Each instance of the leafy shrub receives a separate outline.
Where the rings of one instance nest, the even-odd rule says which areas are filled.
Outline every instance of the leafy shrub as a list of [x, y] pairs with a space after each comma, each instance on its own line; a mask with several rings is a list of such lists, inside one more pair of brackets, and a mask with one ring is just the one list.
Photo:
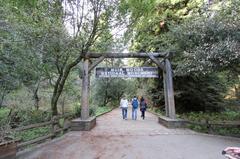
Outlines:
[[16, 138], [21, 139], [22, 142], [28, 141], [42, 136], [46, 135], [50, 133], [50, 127], [48, 126], [46, 127], [36, 128], [20, 132], [16, 133], [15, 136]]
[[16, 111], [12, 111], [10, 116], [11, 124], [14, 127], [18, 126], [22, 126], [31, 124], [45, 122], [45, 121], [49, 121], [51, 118], [51, 113], [46, 111], [40, 110], [32, 110], [24, 109], [20, 109]]
[[[224, 112], [218, 113], [206, 113], [200, 112], [198, 113], [194, 112], [182, 114], [181, 113], [180, 117], [186, 119], [190, 121], [200, 122], [204, 122], [208, 121], [213, 122], [232, 121], [239, 121], [240, 119], [240, 112], [228, 111]], [[240, 137], [240, 129], [238, 128], [228, 128], [212, 126], [213, 127], [208, 128], [207, 125], [197, 125], [191, 124], [189, 127], [189, 128], [199, 132], [208, 133], [210, 133], [222, 135], [227, 135]]]
[[6, 108], [0, 108], [0, 127], [2, 125], [6, 125], [4, 124], [8, 123], [9, 119], [8, 121], [8, 116], [10, 112], [10, 109]]
[[180, 117], [191, 121], [207, 121], [205, 120], [212, 121], [231, 121], [240, 120], [240, 112], [230, 111], [225, 111], [227, 112], [213, 113], [193, 112], [188, 113], [180, 114]]
[[[77, 117], [81, 117], [81, 108], [80, 104], [76, 104], [74, 107], [74, 116]], [[96, 113], [95, 114], [96, 111], [94, 107], [90, 107], [89, 110], [89, 114], [90, 116], [94, 116]]]
[[76, 104], [74, 107], [74, 116], [77, 117], [81, 117], [81, 108], [80, 104]]
[[103, 107], [97, 107], [96, 112], [96, 116], [100, 115], [111, 110], [112, 108], [105, 106], [101, 106]]

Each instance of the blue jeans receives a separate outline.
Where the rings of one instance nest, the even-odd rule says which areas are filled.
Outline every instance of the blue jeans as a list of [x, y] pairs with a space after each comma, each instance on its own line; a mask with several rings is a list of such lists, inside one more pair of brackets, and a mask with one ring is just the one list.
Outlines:
[[127, 117], [127, 108], [122, 108], [122, 113], [123, 119], [126, 119]]
[[132, 119], [135, 120], [137, 119], [137, 108], [133, 109], [135, 108], [132, 108]]

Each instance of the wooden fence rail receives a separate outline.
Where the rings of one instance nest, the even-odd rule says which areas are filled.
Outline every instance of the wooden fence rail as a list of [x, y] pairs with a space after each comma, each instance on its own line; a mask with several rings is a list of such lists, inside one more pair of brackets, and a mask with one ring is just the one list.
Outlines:
[[[70, 121], [68, 119], [72, 117], [71, 114], [63, 114], [65, 115], [56, 116], [52, 117], [51, 121], [47, 121], [47, 122], [33, 124], [17, 128], [14, 129], [14, 131], [19, 132], [28, 130], [32, 129], [37, 128], [48, 126], [51, 126], [50, 131], [50, 133], [46, 135], [36, 138], [35, 139], [24, 142], [20, 142], [17, 144], [17, 148], [20, 149], [24, 148], [26, 146], [37, 143], [41, 142], [47, 139], [54, 138], [58, 133], [67, 131], [70, 127]], [[60, 127], [60, 129], [58, 124], [60, 119], [64, 119], [64, 121], [62, 127]]]
[[[218, 122], [214, 121], [209, 121], [206, 119], [202, 121], [191, 121], [184, 119], [175, 119], [177, 120], [173, 121], [177, 123], [177, 127], [184, 128], [188, 128], [190, 126], [202, 126], [207, 128], [208, 129], [208, 133], [212, 133], [215, 134], [213, 130], [215, 129], [213, 128], [236, 128], [240, 130], [240, 121], [222, 121]], [[156, 115], [159, 119], [159, 123], [167, 127], [172, 124], [169, 124], [173, 120], [165, 116], [163, 116], [153, 111], [149, 110], [148, 111]], [[240, 133], [239, 135], [232, 134], [228, 134], [228, 135], [233, 136], [240, 137]], [[176, 128], [176, 125], [173, 124], [175, 126], [172, 126]]]
[[[229, 121], [215, 122], [211, 122], [207, 121], [203, 122], [187, 121], [186, 122], [186, 126], [192, 125], [194, 126], [198, 125], [206, 128], [206, 129], [209, 134], [219, 134], [217, 133], [216, 133], [216, 129], [219, 128], [236, 128], [240, 130], [240, 121]], [[226, 134], [234, 137], [240, 137], [240, 134], [236, 134], [228, 133], [230, 134]]]
[[51, 121], [46, 122], [33, 124], [26, 126], [20, 127], [13, 130], [20, 132], [21, 131], [32, 129], [35, 128], [43, 127], [49, 125], [50, 125], [54, 122]]
[[215, 122], [211, 122], [207, 121], [203, 122], [187, 121], [187, 124], [190, 124], [204, 126], [217, 127], [232, 128], [240, 128], [240, 121], [231, 121]]
[[53, 137], [53, 134], [50, 134], [40, 137], [37, 138], [32, 140], [21, 143], [18, 143], [17, 146], [18, 149], [22, 148], [28, 145], [35, 144], [33, 143], [38, 143], [45, 140], [50, 138]]

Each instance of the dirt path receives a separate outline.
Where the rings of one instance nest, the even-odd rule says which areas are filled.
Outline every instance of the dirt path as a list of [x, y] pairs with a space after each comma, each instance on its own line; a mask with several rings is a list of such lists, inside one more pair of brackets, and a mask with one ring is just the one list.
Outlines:
[[[49, 143], [45, 144], [37, 149], [19, 156], [18, 158], [31, 159], [218, 159], [225, 158], [221, 155], [221, 151], [228, 146], [240, 146], [240, 139], [228, 138], [223, 137], [199, 134], [189, 130], [177, 129], [168, 129], [157, 123], [157, 116], [146, 112], [146, 120], [141, 120], [139, 111], [138, 114], [138, 120], [134, 121], [129, 118], [126, 120], [122, 120], [121, 115], [121, 109], [116, 109], [111, 112], [97, 118], [97, 126], [89, 132], [72, 132], [68, 133], [61, 138]], [[130, 117], [130, 111], [128, 111], [128, 117]]]

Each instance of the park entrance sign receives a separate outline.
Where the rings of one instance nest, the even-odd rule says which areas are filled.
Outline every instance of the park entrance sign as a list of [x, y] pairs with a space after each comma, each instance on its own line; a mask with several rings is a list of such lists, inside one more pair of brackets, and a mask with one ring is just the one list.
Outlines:
[[96, 69], [96, 75], [95, 73], [96, 78], [159, 78], [159, 73], [158, 75], [159, 69], [156, 67], [135, 67], [111, 68], [103, 67], [99, 67], [97, 68]]

